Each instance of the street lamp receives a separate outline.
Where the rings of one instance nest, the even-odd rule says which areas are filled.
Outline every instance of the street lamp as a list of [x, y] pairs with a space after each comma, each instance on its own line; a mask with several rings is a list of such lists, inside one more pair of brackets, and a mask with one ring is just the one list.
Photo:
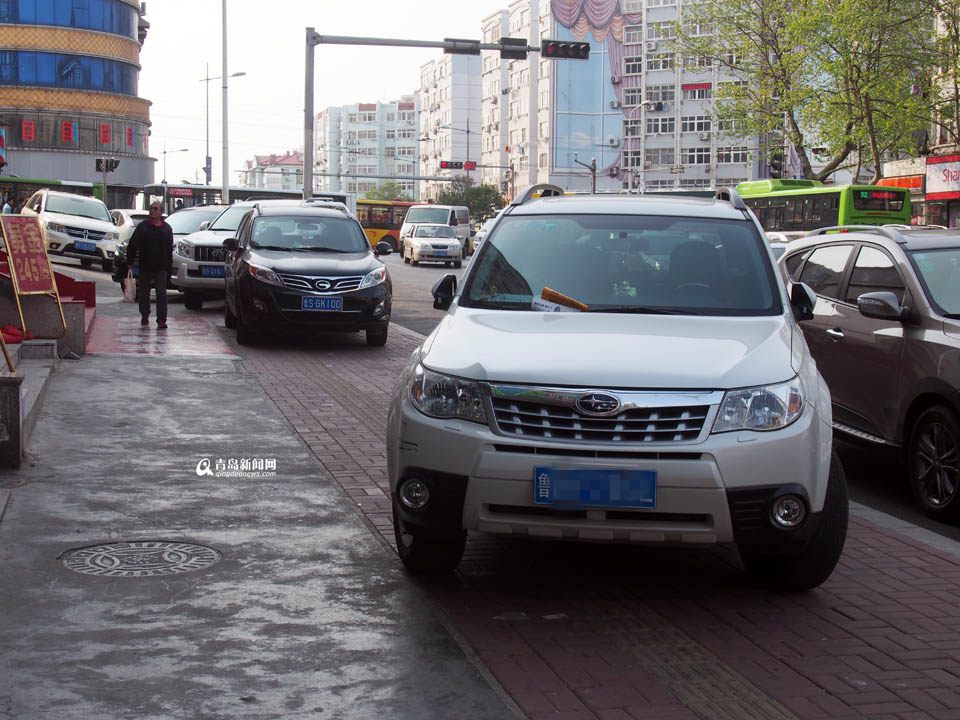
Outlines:
[[591, 176], [591, 194], [596, 194], [596, 173], [597, 167], [596, 158], [592, 158], [590, 164], [588, 164], [578, 160], [578, 153], [574, 151], [574, 162], [590, 170]]
[[[657, 104], [654, 100], [644, 100], [629, 110], [625, 118], [624, 137], [630, 139], [627, 149], [633, 151], [633, 144], [632, 137], [640, 137], [640, 156], [641, 168], [640, 185], [639, 190], [642, 195], [645, 191], [645, 176], [646, 172], [645, 167], [646, 110], [653, 107]], [[641, 118], [639, 130], [636, 136], [629, 134], [627, 124], [633, 119], [633, 115], [637, 110], [641, 110]], [[636, 160], [634, 160], [630, 170], [630, 186], [629, 191], [633, 191], [636, 179]]]
[[466, 134], [466, 146], [465, 169], [468, 178], [470, 171], [469, 167], [470, 159], [470, 136], [471, 134], [470, 125], [469, 115], [466, 120], [466, 129], [452, 126], [448, 124], [440, 124], [438, 127], [442, 129], [449, 129], [447, 130], [462, 132]]
[[[209, 81], [221, 79], [224, 77], [220, 76], [213, 77], [209, 76], [209, 63], [207, 63], [205, 77], [199, 80], [205, 82], [206, 94], [206, 113], [205, 117], [206, 135], [205, 171], [206, 185], [210, 185], [212, 176], [212, 159], [210, 155], [209, 141], [210, 137], [209, 120]], [[234, 72], [227, 77], [237, 77], [246, 75], [246, 72]]]
[[166, 162], [168, 153], [169, 154], [181, 152], [187, 152], [190, 150], [187, 148], [172, 150], [167, 150], [165, 142], [163, 151], [162, 149], [163, 161], [163, 178], [162, 183], [166, 183], [166, 174], [167, 166]]

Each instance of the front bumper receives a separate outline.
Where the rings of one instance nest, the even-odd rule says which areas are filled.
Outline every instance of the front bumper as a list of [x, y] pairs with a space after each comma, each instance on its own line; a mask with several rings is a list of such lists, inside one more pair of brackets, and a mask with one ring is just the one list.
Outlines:
[[439, 248], [435, 248], [429, 245], [419, 245], [411, 243], [411, 249], [412, 259], [417, 262], [462, 262], [463, 255], [459, 245], [455, 243]]
[[117, 258], [117, 240], [78, 240], [67, 234], [46, 229], [45, 233], [48, 253], [60, 256], [81, 259], [86, 259], [98, 262], [108, 261], [113, 263]]
[[173, 285], [182, 290], [203, 290], [205, 295], [210, 294], [217, 294], [221, 296], [225, 293], [224, 266], [224, 261], [199, 261], [192, 258], [187, 258], [174, 251], [173, 258], [173, 265], [177, 270], [172, 279]]
[[[830, 429], [809, 404], [803, 416], [788, 428], [770, 433], [738, 432], [710, 435], [696, 443], [612, 445], [576, 444], [520, 439], [497, 434], [490, 427], [459, 420], [441, 420], [423, 415], [405, 399], [395, 399], [388, 432], [388, 467], [391, 490], [394, 497], [399, 483], [411, 477], [420, 477], [442, 502], [429, 513], [398, 506], [405, 526], [415, 534], [463, 529], [506, 535], [613, 542], [702, 544], [734, 542], [764, 543], [783, 548], [804, 543], [815, 525], [824, 500], [828, 469], [819, 456], [825, 444], [829, 448]], [[534, 503], [534, 479], [536, 467], [643, 470], [657, 473], [655, 509], [611, 508], [562, 509]], [[756, 515], [746, 517], [738, 508], [746, 501], [763, 506], [770, 493], [786, 487], [799, 488], [808, 500], [811, 516], [794, 531], [755, 526]]]
[[283, 327], [345, 332], [381, 328], [389, 324], [391, 309], [391, 296], [384, 284], [340, 294], [335, 297], [342, 297], [343, 310], [337, 311], [302, 310], [302, 297], [320, 295], [309, 294], [260, 282], [247, 277], [239, 285], [238, 299], [244, 323], [254, 329], [266, 330]]

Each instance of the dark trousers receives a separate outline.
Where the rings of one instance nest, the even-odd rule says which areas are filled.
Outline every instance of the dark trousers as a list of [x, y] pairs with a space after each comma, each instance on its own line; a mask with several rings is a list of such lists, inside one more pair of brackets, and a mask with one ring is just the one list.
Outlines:
[[166, 270], [158, 270], [146, 272], [141, 268], [137, 281], [137, 297], [141, 316], [148, 316], [150, 312], [150, 289], [152, 284], [156, 290], [156, 312], [158, 321], [167, 321], [167, 280], [168, 274]]

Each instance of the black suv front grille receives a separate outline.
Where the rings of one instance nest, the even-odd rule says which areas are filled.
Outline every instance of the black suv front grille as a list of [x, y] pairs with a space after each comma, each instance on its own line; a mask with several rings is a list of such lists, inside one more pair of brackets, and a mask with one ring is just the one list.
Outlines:
[[277, 273], [287, 288], [318, 293], [327, 293], [334, 294], [358, 290], [364, 276], [310, 276], [287, 273]]
[[203, 262], [225, 262], [227, 252], [225, 248], [221, 247], [195, 246], [194, 250], [195, 260]]

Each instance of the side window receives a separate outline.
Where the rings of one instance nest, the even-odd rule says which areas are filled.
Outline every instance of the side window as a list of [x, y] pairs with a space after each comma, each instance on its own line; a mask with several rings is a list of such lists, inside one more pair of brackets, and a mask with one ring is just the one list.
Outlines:
[[253, 212], [248, 212], [241, 221], [235, 236], [237, 239], [238, 243], [241, 247], [245, 247], [248, 243], [248, 231], [252, 222]]
[[37, 193], [32, 200], [30, 205], [32, 209], [39, 213], [41, 210], [41, 206], [43, 198], [43, 193]]
[[783, 262], [788, 278], [795, 281], [803, 261], [809, 254], [809, 251], [802, 251], [794, 254], [786, 258]]
[[852, 250], [852, 245], [834, 245], [815, 249], [810, 255], [807, 261], [804, 265], [799, 279], [811, 287], [817, 295], [835, 299], [839, 299], [840, 282], [848, 259]]
[[864, 293], [884, 291], [893, 292], [901, 303], [904, 298], [905, 285], [893, 261], [885, 252], [873, 247], [863, 246], [860, 250], [851, 274], [849, 285], [846, 292], [846, 301], [855, 304], [859, 296]]

